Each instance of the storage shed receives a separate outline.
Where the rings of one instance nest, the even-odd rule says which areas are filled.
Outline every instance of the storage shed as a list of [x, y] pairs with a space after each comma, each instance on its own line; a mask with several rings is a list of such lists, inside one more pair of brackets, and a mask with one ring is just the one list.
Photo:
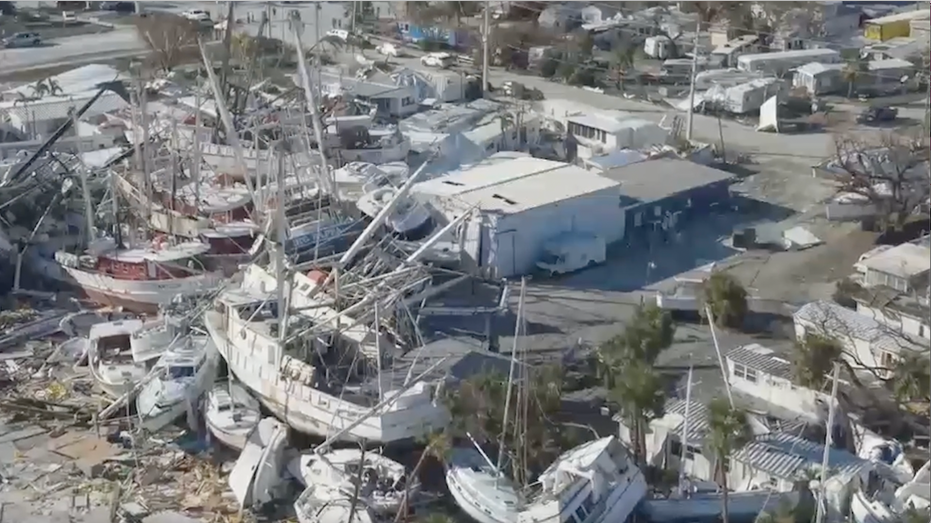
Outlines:
[[474, 262], [486, 276], [500, 278], [526, 274], [533, 271], [547, 241], [564, 233], [585, 233], [598, 236], [610, 243], [624, 236], [624, 210], [618, 205], [619, 183], [574, 165], [524, 156], [500, 153], [471, 168], [417, 184], [411, 189], [415, 197], [429, 202], [450, 221], [474, 206], [479, 210], [463, 227], [461, 234], [464, 254], [468, 262]]
[[651, 233], [660, 233], [677, 229], [679, 223], [697, 218], [716, 208], [729, 205], [730, 195], [729, 187], [732, 177], [730, 173], [684, 160], [664, 158], [634, 163], [605, 171], [602, 175], [620, 184], [620, 207], [625, 212], [626, 238], [633, 242], [649, 238]]

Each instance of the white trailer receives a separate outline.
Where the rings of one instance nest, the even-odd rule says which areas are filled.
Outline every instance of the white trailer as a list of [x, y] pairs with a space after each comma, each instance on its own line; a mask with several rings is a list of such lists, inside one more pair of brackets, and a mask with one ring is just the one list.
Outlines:
[[779, 77], [791, 70], [813, 62], [829, 64], [842, 62], [842, 58], [839, 52], [831, 49], [805, 49], [801, 50], [793, 50], [782, 52], [740, 55], [737, 59], [737, 68], [742, 71], [767, 73]]

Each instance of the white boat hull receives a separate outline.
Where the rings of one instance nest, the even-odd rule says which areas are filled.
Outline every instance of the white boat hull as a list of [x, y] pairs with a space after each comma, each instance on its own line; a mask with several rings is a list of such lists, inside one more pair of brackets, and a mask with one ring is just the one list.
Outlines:
[[370, 409], [356, 405], [320, 391], [298, 380], [282, 378], [282, 373], [277, 366], [269, 365], [265, 346], [254, 345], [250, 340], [244, 340], [245, 347], [237, 347], [226, 335], [225, 322], [229, 318], [215, 311], [207, 311], [204, 318], [204, 324], [237, 381], [251, 393], [266, 408], [278, 418], [299, 432], [324, 438], [356, 422], [358, 417], [369, 415], [365, 420], [344, 433], [340, 439], [344, 441], [365, 441], [372, 444], [407, 441], [422, 435], [433, 427], [445, 427], [448, 422], [448, 414], [442, 405], [434, 401], [425, 401], [401, 411], [389, 410], [379, 415], [370, 415]]
[[92, 300], [102, 305], [118, 307], [140, 312], [157, 312], [160, 305], [169, 304], [177, 295], [188, 296], [198, 294], [212, 290], [223, 283], [225, 279], [221, 273], [206, 273], [184, 278], [165, 280], [128, 280], [118, 279], [102, 274], [71, 267], [64, 267], [65, 271], [88, 296]]
[[513, 523], [517, 521], [516, 513], [514, 519], [503, 519], [497, 518], [488, 512], [471, 497], [461, 490], [455, 481], [450, 479], [450, 473], [448, 470], [447, 475], [447, 480], [448, 489], [458, 507], [462, 509], [471, 519], [479, 523]]
[[241, 451], [245, 446], [251, 431], [229, 431], [212, 423], [208, 418], [206, 425], [212, 436], [218, 441], [229, 448]]
[[855, 491], [851, 497], [850, 508], [852, 515], [852, 519], [854, 523], [891, 523], [897, 520], [896, 516], [892, 513], [888, 506], [882, 502], [869, 500], [861, 491]]

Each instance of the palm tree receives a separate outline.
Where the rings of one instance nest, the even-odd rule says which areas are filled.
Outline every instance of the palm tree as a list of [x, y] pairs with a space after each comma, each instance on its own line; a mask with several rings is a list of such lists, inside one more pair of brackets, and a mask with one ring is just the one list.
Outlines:
[[611, 60], [611, 72], [614, 77], [615, 83], [618, 90], [623, 90], [623, 84], [624, 78], [627, 72], [634, 67], [635, 61], [636, 47], [632, 45], [621, 45], [613, 52]]
[[715, 459], [715, 474], [722, 487], [722, 520], [726, 522], [730, 521], [729, 516], [727, 476], [729, 469], [729, 458], [732, 453], [746, 445], [752, 438], [752, 432], [745, 412], [731, 407], [727, 399], [721, 398], [715, 398], [708, 405], [709, 429], [706, 439], [706, 443]]
[[452, 445], [449, 435], [444, 431], [435, 431], [426, 435], [424, 439], [425, 443], [425, 447], [405, 485], [405, 491], [404, 504], [395, 517], [394, 523], [398, 523], [407, 512], [409, 507], [408, 505], [410, 488], [416, 478], [419, 476], [420, 470], [428, 458], [432, 458], [441, 462], [445, 462], [451, 450]]
[[645, 440], [646, 428], [651, 420], [662, 416], [665, 402], [663, 380], [653, 367], [660, 353], [672, 344], [675, 332], [675, 326], [669, 314], [655, 306], [639, 306], [622, 333], [601, 344], [596, 351], [598, 362], [612, 401], [618, 404], [631, 429], [631, 437], [635, 455], [641, 464], [645, 461]]
[[[704, 282], [703, 289], [704, 302], [708, 307], [716, 324], [723, 327], [737, 327], [741, 325], [745, 316], [748, 311], [747, 292], [737, 279], [728, 273], [722, 272], [715, 272]], [[704, 307], [700, 313], [705, 314]]]
[[614, 387], [609, 390], [608, 396], [610, 400], [618, 405], [627, 425], [631, 428], [631, 439], [634, 457], [642, 467], [646, 462], [645, 436], [650, 422], [664, 415], [665, 395], [665, 388], [662, 378], [654, 368], [648, 362], [634, 360], [627, 363], [622, 369], [618, 369]]
[[848, 83], [848, 87], [847, 98], [852, 98], [854, 86], [868, 70], [867, 62], [857, 55], [846, 62], [842, 74], [843, 79]]

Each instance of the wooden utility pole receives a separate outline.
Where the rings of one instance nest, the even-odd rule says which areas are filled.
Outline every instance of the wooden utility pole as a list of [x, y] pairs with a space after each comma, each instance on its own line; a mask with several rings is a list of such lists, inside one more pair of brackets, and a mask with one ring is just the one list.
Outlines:
[[229, 65], [231, 57], [231, 44], [234, 8], [234, 2], [230, 1], [228, 7], [224, 37], [223, 43], [224, 47], [224, 51], [222, 65], [221, 69], [220, 86], [222, 90], [225, 96], [229, 91], [227, 82], [228, 78]]
[[689, 104], [687, 116], [687, 121], [686, 140], [692, 141], [694, 108], [695, 96], [695, 85], [698, 67], [699, 40], [701, 28], [701, 20], [698, 19], [696, 26], [693, 49], [693, 55], [689, 93]]
[[831, 403], [830, 403], [827, 423], [825, 440], [819, 479], [820, 485], [817, 501], [816, 523], [823, 523], [825, 516], [824, 500], [825, 498], [825, 484], [828, 474], [830, 452], [833, 442], [833, 428], [835, 416], [839, 377], [839, 364], [835, 361], [832, 376]]
[[489, 71], [489, 56], [490, 34], [490, 2], [486, 0], [484, 7], [483, 18], [482, 41], [483, 46], [482, 51], [482, 89], [483, 97], [487, 97], [488, 93]]

